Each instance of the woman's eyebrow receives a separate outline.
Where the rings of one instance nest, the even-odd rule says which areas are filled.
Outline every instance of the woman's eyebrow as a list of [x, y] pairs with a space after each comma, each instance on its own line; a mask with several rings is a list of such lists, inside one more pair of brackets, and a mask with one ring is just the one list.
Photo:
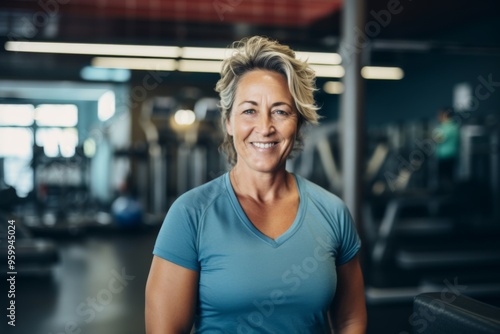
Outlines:
[[239, 106], [246, 103], [251, 104], [256, 106], [259, 104], [255, 101], [250, 100], [247, 100], [243, 101], [237, 105]]
[[276, 102], [272, 104], [271, 107], [286, 105], [287, 106], [290, 108], [291, 108], [293, 107], [286, 102]]
[[[285, 105], [291, 108], [292, 108], [292, 106], [286, 102], [278, 101], [279, 102], [274, 102], [271, 106], [271, 107], [282, 106], [280, 105]], [[238, 104], [238, 106], [239, 106], [246, 103], [256, 106], [258, 106], [258, 103], [255, 101], [249, 100], [245, 100]]]

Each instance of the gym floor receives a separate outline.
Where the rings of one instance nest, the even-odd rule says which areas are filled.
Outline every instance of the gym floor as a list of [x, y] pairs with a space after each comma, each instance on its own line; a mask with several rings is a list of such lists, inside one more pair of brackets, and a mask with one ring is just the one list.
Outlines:
[[56, 334], [69, 333], [115, 334], [144, 333], [144, 290], [151, 260], [151, 253], [157, 231], [149, 230], [146, 231], [123, 231], [100, 233], [94, 235], [76, 238], [56, 238], [62, 262], [55, 268], [53, 277], [31, 277], [27, 278], [17, 277], [16, 288], [16, 328], [9, 328], [8, 333]]
[[[121, 230], [91, 233], [77, 237], [60, 236], [54, 239], [60, 251], [61, 261], [54, 271], [53, 277], [31, 277], [27, 278], [17, 277], [16, 286], [16, 328], [10, 326], [1, 333], [64, 334], [88, 333], [97, 334], [131, 334], [144, 333], [144, 291], [151, 259], [151, 252], [157, 233], [156, 227], [144, 230], [126, 231]], [[369, 319], [369, 333], [410, 333], [409, 317], [412, 311], [411, 304], [401, 305], [368, 307]]]

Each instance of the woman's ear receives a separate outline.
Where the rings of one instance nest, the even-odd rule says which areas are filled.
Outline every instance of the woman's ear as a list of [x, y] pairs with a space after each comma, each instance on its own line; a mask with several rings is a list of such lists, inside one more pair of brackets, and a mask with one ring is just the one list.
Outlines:
[[231, 136], [233, 136], [233, 134], [231, 122], [231, 118], [229, 116], [226, 120], [225, 124], [227, 133]]

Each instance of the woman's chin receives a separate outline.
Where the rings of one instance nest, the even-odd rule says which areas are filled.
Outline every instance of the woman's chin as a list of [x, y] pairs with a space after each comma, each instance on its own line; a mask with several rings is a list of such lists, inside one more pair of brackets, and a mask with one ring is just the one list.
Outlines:
[[269, 159], [268, 159], [264, 161], [254, 161], [252, 165], [250, 166], [250, 170], [261, 173], [275, 173], [284, 170], [285, 165], [286, 164], [280, 161], [269, 161]]

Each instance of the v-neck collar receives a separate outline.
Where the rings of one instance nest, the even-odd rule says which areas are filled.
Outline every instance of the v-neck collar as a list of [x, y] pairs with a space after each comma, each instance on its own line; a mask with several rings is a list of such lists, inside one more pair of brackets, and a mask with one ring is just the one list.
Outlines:
[[224, 179], [231, 203], [242, 223], [257, 237], [271, 246], [275, 248], [279, 247], [292, 237], [294, 233], [298, 230], [302, 223], [306, 205], [306, 201], [300, 180], [295, 174], [291, 173], [295, 180], [299, 195], [299, 205], [296, 216], [292, 224], [285, 232], [275, 239], [268, 236], [263, 233], [258, 229], [255, 226], [249, 219], [245, 213], [238, 199], [230, 181], [229, 172], [224, 175]]

